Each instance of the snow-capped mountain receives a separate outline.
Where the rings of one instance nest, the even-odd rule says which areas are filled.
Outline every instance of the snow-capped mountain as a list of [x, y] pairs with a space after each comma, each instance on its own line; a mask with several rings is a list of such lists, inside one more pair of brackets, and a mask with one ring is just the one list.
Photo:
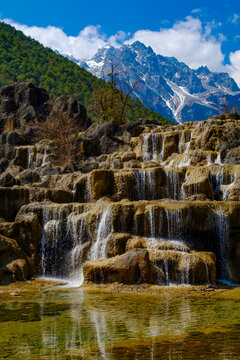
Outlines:
[[117, 49], [109, 46], [98, 50], [95, 56], [90, 60], [85, 61], [73, 60], [81, 66], [95, 75], [100, 78], [107, 75], [111, 70], [112, 63], [114, 65], [121, 81], [134, 88], [133, 96], [140, 99], [144, 105], [179, 123], [187, 121], [194, 121], [203, 120], [219, 113], [219, 109], [226, 99], [230, 106], [240, 105], [240, 90], [234, 80], [226, 73], [211, 73], [207, 67], [201, 67], [196, 70], [191, 69], [185, 64], [172, 57], [166, 57], [156, 54], [152, 49], [137, 41], [130, 45], [123, 45]]

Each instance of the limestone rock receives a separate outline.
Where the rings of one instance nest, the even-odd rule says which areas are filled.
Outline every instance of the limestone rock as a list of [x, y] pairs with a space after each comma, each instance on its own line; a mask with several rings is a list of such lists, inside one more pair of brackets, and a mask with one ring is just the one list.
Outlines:
[[52, 117], [57, 116], [60, 114], [66, 115], [69, 118], [73, 119], [79, 127], [82, 130], [86, 130], [91, 124], [91, 120], [88, 118], [85, 107], [78, 102], [77, 100], [72, 97], [67, 97], [69, 96], [62, 95], [55, 100], [51, 109], [50, 115], [48, 116]]
[[119, 255], [121, 255], [125, 252], [126, 244], [128, 240], [131, 236], [130, 234], [120, 233], [113, 233], [107, 243], [106, 248], [106, 255], [108, 258], [113, 257]]
[[212, 187], [209, 178], [209, 171], [207, 168], [203, 167], [198, 167], [194, 168], [190, 168], [187, 172], [187, 179], [183, 185], [184, 191], [187, 197], [194, 195], [201, 194], [205, 194], [208, 199], [214, 199], [214, 195]]
[[4, 237], [0, 234], [0, 285], [4, 285], [10, 283], [14, 281], [18, 281], [27, 280], [29, 273], [29, 268], [26, 256], [20, 248], [15, 240]]
[[172, 154], [177, 152], [178, 148], [179, 135], [178, 133], [174, 134], [175, 133], [167, 135], [166, 135], [164, 140], [163, 155], [163, 160], [165, 160]]
[[136, 184], [136, 179], [134, 173], [130, 172], [125, 172], [121, 171], [123, 172], [115, 172], [114, 175], [114, 197], [115, 201], [119, 201], [123, 199], [127, 199], [132, 200], [133, 198], [133, 191]]
[[124, 165], [125, 168], [135, 169], [139, 169], [140, 168], [141, 170], [141, 162], [137, 160], [129, 160], [131, 161], [127, 161]]
[[100, 260], [90, 261], [86, 262], [83, 267], [84, 276], [85, 282], [104, 283], [110, 283], [117, 282], [127, 284], [152, 283], [156, 283], [157, 279], [156, 272], [149, 259], [148, 252], [144, 250], [133, 249], [129, 251], [125, 254], [104, 260]]
[[34, 146], [18, 146], [20, 147], [16, 147], [14, 153], [14, 159], [13, 164], [17, 166], [21, 166], [23, 168], [29, 168], [32, 164], [36, 157], [36, 150]]
[[9, 160], [3, 157], [4, 158], [0, 159], [0, 173], [6, 172], [5, 171], [7, 168], [9, 164]]
[[145, 239], [143, 239], [138, 237], [136, 238], [137, 237], [128, 239], [127, 243], [126, 244], [126, 251], [128, 251], [134, 249], [140, 249], [147, 248], [146, 242]]
[[114, 160], [113, 163], [113, 169], [119, 169], [123, 168], [123, 166], [121, 161], [122, 160], [118, 158]]
[[45, 118], [45, 111], [44, 104], [48, 101], [49, 97], [47, 93], [44, 89], [37, 88], [32, 84], [28, 82], [23, 82], [21, 83], [8, 85], [0, 89], [0, 111], [2, 119], [7, 119], [10, 117], [14, 117], [15, 125], [18, 129], [21, 126], [20, 122], [24, 121], [28, 123], [33, 120], [39, 118]]
[[26, 260], [24, 259], [18, 259], [13, 261], [6, 266], [7, 268], [10, 272], [11, 273], [13, 282], [18, 281], [24, 281], [28, 279], [29, 277], [29, 266]]
[[28, 139], [18, 133], [19, 132], [13, 131], [5, 131], [7, 132], [3, 132], [0, 136], [0, 158], [4, 157], [8, 159], [12, 159], [14, 152], [15, 147], [18, 146], [22, 146], [27, 144], [28, 143]]
[[156, 264], [162, 270], [166, 269], [166, 263], [167, 265], [167, 274], [168, 282], [173, 283], [198, 284], [205, 284], [207, 283], [216, 284], [216, 264], [215, 266], [216, 258], [213, 253], [188, 252], [184, 252], [169, 250], [150, 250], [149, 252], [150, 260]]
[[39, 182], [41, 179], [38, 173], [37, 172], [30, 169], [27, 169], [25, 170], [19, 174], [20, 181], [22, 185], [25, 184], [31, 184], [37, 182]]
[[10, 188], [0, 187], [0, 216], [4, 217], [7, 220], [13, 221], [14, 220], [17, 213], [23, 205], [28, 204], [29, 202], [29, 190], [21, 187], [12, 187]]
[[15, 185], [16, 184], [16, 180], [15, 179], [10, 173], [6, 171], [6, 172], [0, 175], [0, 187], [10, 187]]
[[105, 196], [107, 196], [111, 197], [113, 193], [114, 181], [114, 175], [112, 171], [102, 170], [95, 170], [91, 172], [90, 180], [91, 186], [91, 194], [92, 200], [97, 200]]
[[121, 160], [122, 162], [126, 162], [131, 160], [135, 160], [136, 158], [136, 153], [134, 152], [126, 152], [122, 155]]

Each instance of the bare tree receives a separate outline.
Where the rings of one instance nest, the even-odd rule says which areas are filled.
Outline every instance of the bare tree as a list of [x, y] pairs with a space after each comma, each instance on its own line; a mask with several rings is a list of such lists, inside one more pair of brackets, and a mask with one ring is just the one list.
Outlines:
[[[126, 81], [118, 79], [120, 74], [117, 70], [118, 65], [111, 63], [111, 71], [107, 75], [108, 82], [104, 83], [103, 86], [97, 89], [93, 92], [92, 103], [92, 109], [99, 117], [100, 121], [106, 121], [114, 119], [121, 123], [127, 121], [126, 116], [127, 110], [130, 105], [131, 101], [131, 96], [139, 87], [140, 81], [136, 81], [131, 87]], [[106, 80], [105, 74], [103, 74], [102, 78]]]
[[46, 121], [40, 122], [37, 124], [36, 131], [36, 140], [39, 141], [45, 139], [50, 140], [50, 144], [52, 148], [52, 161], [57, 165], [63, 166], [67, 164], [71, 160], [81, 159], [83, 150], [77, 141], [79, 132], [79, 128], [76, 121], [72, 119], [66, 115], [61, 113], [58, 113], [46, 119]]
[[238, 107], [237, 105], [231, 109], [230, 109], [228, 100], [225, 98], [223, 98], [222, 101], [221, 106], [219, 108], [219, 112], [223, 114], [229, 114], [237, 116], [239, 115]]

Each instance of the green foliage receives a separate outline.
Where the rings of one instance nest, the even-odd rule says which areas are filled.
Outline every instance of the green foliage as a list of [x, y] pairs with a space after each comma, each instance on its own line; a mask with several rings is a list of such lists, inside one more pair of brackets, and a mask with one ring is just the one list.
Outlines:
[[[35, 85], [46, 89], [49, 93], [51, 98], [55, 98], [63, 94], [75, 96], [88, 110], [89, 115], [93, 120], [97, 120], [102, 116], [90, 109], [91, 98], [94, 90], [104, 86], [105, 82], [99, 79], [62, 56], [57, 54], [52, 50], [43, 46], [38, 42], [29, 37], [26, 37], [21, 31], [17, 31], [13, 27], [0, 22], [0, 87], [14, 82], [29, 81]], [[164, 123], [171, 123], [171, 121], [154, 112], [146, 108], [137, 100], [131, 99], [129, 108], [126, 115], [128, 120], [134, 121], [140, 118], [154, 118]]]

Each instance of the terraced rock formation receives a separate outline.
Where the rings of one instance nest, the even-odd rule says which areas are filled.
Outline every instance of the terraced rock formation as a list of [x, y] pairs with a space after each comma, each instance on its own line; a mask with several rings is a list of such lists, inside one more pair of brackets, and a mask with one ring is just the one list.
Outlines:
[[193, 122], [175, 126], [165, 126], [153, 121], [142, 121], [120, 125], [114, 121], [107, 123], [96, 123], [79, 132], [78, 142], [83, 154], [82, 160], [76, 163], [69, 162], [62, 167], [53, 165], [51, 142], [45, 140], [35, 143], [26, 136], [16, 131], [0, 133], [0, 142], [0, 284], [27, 279], [37, 275], [67, 278], [80, 283], [84, 282], [103, 283], [120, 282], [130, 284], [146, 283], [155, 284], [216, 284], [218, 278], [240, 284], [240, 120], [238, 116], [222, 115], [202, 122]]

